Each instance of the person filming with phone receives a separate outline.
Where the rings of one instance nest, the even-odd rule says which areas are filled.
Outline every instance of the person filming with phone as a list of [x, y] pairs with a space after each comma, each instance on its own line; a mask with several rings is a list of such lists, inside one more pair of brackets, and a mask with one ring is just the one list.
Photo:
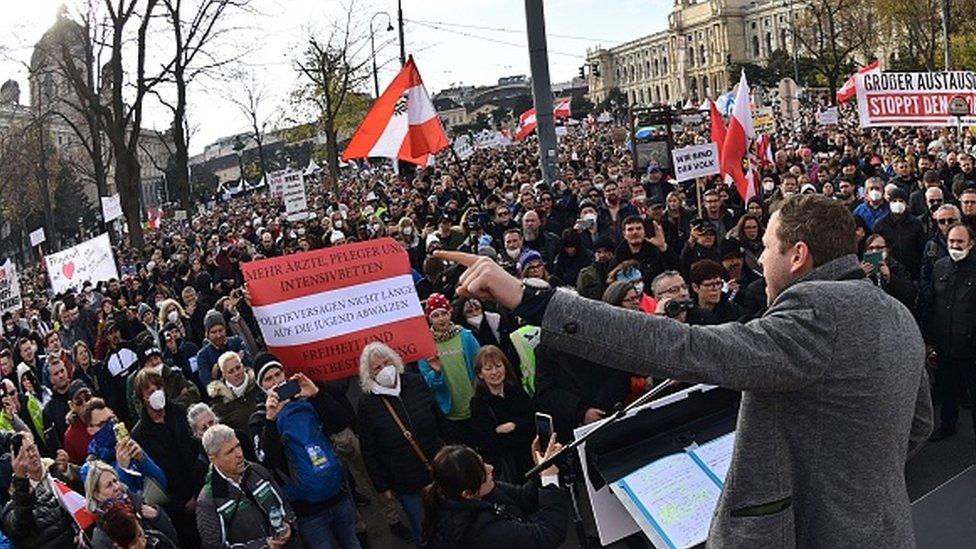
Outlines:
[[267, 397], [252, 414], [249, 424], [251, 435], [256, 441], [255, 452], [263, 465], [282, 479], [282, 493], [296, 515], [296, 526], [306, 547], [330, 549], [333, 535], [341, 549], [361, 549], [356, 533], [356, 513], [350, 490], [346, 484], [345, 467], [340, 461], [328, 435], [344, 428], [349, 424], [348, 412], [327, 391], [321, 390], [303, 372], [287, 376], [283, 364], [272, 353], [262, 352], [255, 357], [256, 380]]

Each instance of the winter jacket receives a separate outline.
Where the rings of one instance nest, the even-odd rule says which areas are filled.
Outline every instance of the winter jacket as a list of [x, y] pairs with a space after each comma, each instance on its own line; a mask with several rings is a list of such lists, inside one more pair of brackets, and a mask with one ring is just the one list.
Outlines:
[[242, 339], [237, 336], [228, 336], [226, 339], [226, 346], [222, 349], [215, 348], [211, 342], [207, 341], [196, 355], [198, 368], [198, 374], [201, 381], [205, 386], [212, 381], [212, 371], [220, 355], [228, 351], [239, 352], [243, 353], [243, 362], [246, 367], [250, 367], [252, 363], [252, 358], [248, 352]]
[[[446, 415], [452, 410], [452, 396], [443, 372], [435, 372], [430, 366], [427, 360], [419, 360], [418, 365], [419, 371], [429, 386], [442, 412]], [[475, 377], [474, 368], [474, 358], [480, 348], [480, 344], [470, 330], [461, 327], [460, 336], [468, 372], [468, 376], [472, 383]]]
[[361, 448], [367, 471], [377, 492], [392, 490], [399, 494], [414, 494], [431, 482], [425, 466], [416, 454], [393, 418], [383, 401], [389, 402], [406, 428], [410, 431], [428, 460], [432, 460], [443, 444], [439, 426], [443, 420], [440, 409], [436, 404], [430, 389], [419, 375], [407, 372], [400, 375], [401, 391], [399, 397], [385, 396], [368, 393], [360, 397], [357, 410]]
[[976, 256], [971, 252], [962, 261], [956, 262], [949, 257], [944, 257], [934, 264], [932, 276], [932, 288], [929, 293], [931, 301], [925, 305], [927, 321], [926, 328], [927, 341], [935, 346], [940, 357], [962, 359], [970, 359], [976, 356]]
[[17, 547], [61, 549], [75, 546], [74, 541], [76, 530], [74, 521], [64, 509], [57, 495], [51, 489], [48, 477], [32, 488], [30, 479], [14, 477], [12, 482], [13, 490], [12, 499], [4, 506], [0, 520], [3, 530]]
[[539, 410], [552, 414], [558, 441], [568, 441], [572, 439], [572, 431], [581, 424], [587, 409], [595, 408], [611, 414], [617, 404], [624, 402], [630, 392], [630, 375], [585, 359], [570, 355], [543, 344], [536, 348], [536, 386], [535, 402]]
[[268, 518], [269, 511], [276, 506], [284, 511], [284, 520], [291, 526], [291, 535], [287, 548], [302, 548], [299, 537], [294, 513], [284, 497], [281, 488], [276, 484], [267, 470], [258, 464], [248, 463], [241, 478], [240, 489], [231, 484], [212, 466], [208, 470], [204, 484], [197, 497], [196, 520], [203, 547], [209, 549], [225, 548], [244, 549], [261, 549], [267, 547], [267, 538], [273, 534]]
[[431, 549], [489, 549], [502, 548], [535, 549], [554, 549], [561, 546], [567, 534], [569, 514], [569, 496], [557, 487], [540, 487], [538, 479], [533, 479], [521, 487], [497, 481], [495, 487], [484, 500], [445, 500], [440, 503], [437, 514], [436, 527], [427, 546]]
[[196, 458], [200, 452], [200, 442], [192, 436], [184, 408], [172, 403], [166, 403], [164, 423], [157, 423], [150, 419], [146, 411], [142, 410], [140, 419], [133, 429], [131, 436], [164, 472], [168, 481], [166, 492], [171, 502], [183, 504], [196, 495], [203, 480], [204, 470], [194, 471], [189, 465], [196, 463]]
[[247, 429], [250, 417], [255, 410], [259, 400], [264, 400], [266, 394], [256, 385], [254, 372], [246, 368], [246, 391], [241, 397], [237, 397], [231, 388], [222, 380], [213, 380], [207, 387], [207, 396], [213, 410], [222, 423], [236, 430], [243, 431]]
[[[491, 394], [483, 390], [477, 390], [471, 401], [472, 416], [470, 426], [472, 433], [471, 439], [478, 442], [476, 450], [481, 454], [485, 461], [498, 467], [499, 462], [509, 460], [515, 467], [515, 474], [522, 475], [532, 467], [531, 444], [536, 433], [534, 419], [535, 405], [519, 384], [507, 385], [504, 389], [504, 397]], [[511, 421], [516, 427], [514, 431], [507, 433], [497, 433], [496, 427]]]
[[593, 262], [592, 264], [584, 268], [580, 271], [576, 281], [576, 288], [578, 293], [585, 297], [596, 300], [602, 300], [602, 296], [606, 289], [607, 285], [607, 275], [611, 269], [610, 262], [602, 263]]
[[[162, 369], [164, 381], [164, 391], [167, 401], [175, 403], [186, 409], [193, 404], [201, 401], [200, 391], [196, 385], [188, 381], [182, 374], [179, 368], [164, 364]], [[142, 407], [142, 401], [140, 395], [135, 395], [134, 381], [139, 369], [133, 371], [127, 376], [125, 385], [128, 404], [129, 418], [139, 418]]]
[[921, 222], [915, 217], [905, 212], [899, 220], [892, 214], [878, 220], [874, 227], [874, 232], [883, 236], [892, 256], [906, 268], [912, 281], [919, 279], [923, 250], [928, 237]]

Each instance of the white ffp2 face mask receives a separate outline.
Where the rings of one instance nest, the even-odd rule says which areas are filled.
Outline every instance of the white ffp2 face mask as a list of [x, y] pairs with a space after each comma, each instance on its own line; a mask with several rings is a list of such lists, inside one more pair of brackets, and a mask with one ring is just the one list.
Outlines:
[[387, 388], [394, 388], [397, 383], [397, 374], [396, 367], [392, 365], [386, 365], [379, 371], [375, 377], [376, 383]]
[[967, 257], [970, 249], [948, 249], [948, 253], [952, 260], [957, 262], [961, 261]]
[[166, 397], [164, 392], [162, 389], [158, 389], [151, 393], [148, 399], [148, 404], [152, 409], [157, 411], [161, 410], [165, 407], [166, 401]]
[[890, 212], [896, 215], [900, 215], [905, 212], [907, 207], [904, 201], [895, 201], [890, 204]]
[[881, 191], [875, 190], [870, 190], [867, 194], [869, 199], [876, 202], [877, 201], [881, 200], [883, 195], [882, 195]]

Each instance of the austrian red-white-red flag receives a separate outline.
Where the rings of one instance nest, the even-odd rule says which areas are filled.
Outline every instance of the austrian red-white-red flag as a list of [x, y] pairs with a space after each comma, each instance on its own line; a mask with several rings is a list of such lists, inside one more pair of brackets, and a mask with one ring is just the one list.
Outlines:
[[[521, 114], [519, 124], [516, 135], [516, 140], [521, 141], [533, 133], [537, 128], [536, 111], [534, 107], [529, 109]], [[554, 119], [566, 119], [571, 117], [570, 98], [565, 98], [557, 103], [554, 108]]]
[[571, 117], [571, 110], [570, 106], [571, 100], [570, 98], [564, 98], [557, 103], [554, 108], [554, 118], [559, 119], [565, 119]]
[[523, 140], [534, 132], [537, 126], [536, 117], [536, 111], [534, 107], [521, 114], [518, 127], [515, 138], [519, 141]]
[[374, 104], [352, 138], [343, 155], [343, 160], [374, 157], [397, 159], [417, 165], [427, 165], [428, 155], [437, 153], [450, 145], [443, 128], [411, 55], [400, 72]]
[[86, 529], [96, 522], [96, 518], [94, 514], [87, 509], [85, 497], [74, 491], [60, 480], [52, 478], [50, 480], [55, 493], [63, 506], [73, 518], [82, 530]]
[[721, 167], [721, 154], [727, 132], [725, 123], [714, 101], [708, 99], [710, 117], [711, 135], [712, 142], [716, 143], [719, 153], [720, 165]]
[[722, 149], [721, 158], [722, 173], [733, 178], [740, 196], [745, 202], [756, 192], [745, 176], [742, 161], [749, 149], [750, 140], [755, 137], [749, 98], [750, 91], [744, 70], [741, 74], [738, 88], [735, 98], [731, 116]]
[[[856, 96], [855, 81], [855, 75], [851, 75], [840, 89], [837, 90], [836, 95], [837, 104], [845, 103]], [[858, 70], [858, 74], [866, 74], [878, 72], [881, 72], [879, 60], [876, 60], [868, 65]]]

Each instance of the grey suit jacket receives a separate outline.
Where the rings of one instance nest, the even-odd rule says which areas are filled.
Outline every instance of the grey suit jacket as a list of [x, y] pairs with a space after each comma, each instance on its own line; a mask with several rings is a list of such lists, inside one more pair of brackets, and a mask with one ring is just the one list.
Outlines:
[[716, 326], [689, 326], [669, 319], [625, 310], [560, 291], [549, 302], [542, 325], [543, 343], [609, 366], [635, 373], [717, 385], [742, 391], [735, 449], [725, 487], [710, 527], [708, 546], [760, 548], [802, 547], [907, 548], [915, 545], [904, 471], [905, 459], [932, 431], [932, 413], [921, 334], [909, 310], [865, 279], [855, 256], [846, 256], [822, 265], [784, 290], [763, 316], [746, 324], [732, 323]]

